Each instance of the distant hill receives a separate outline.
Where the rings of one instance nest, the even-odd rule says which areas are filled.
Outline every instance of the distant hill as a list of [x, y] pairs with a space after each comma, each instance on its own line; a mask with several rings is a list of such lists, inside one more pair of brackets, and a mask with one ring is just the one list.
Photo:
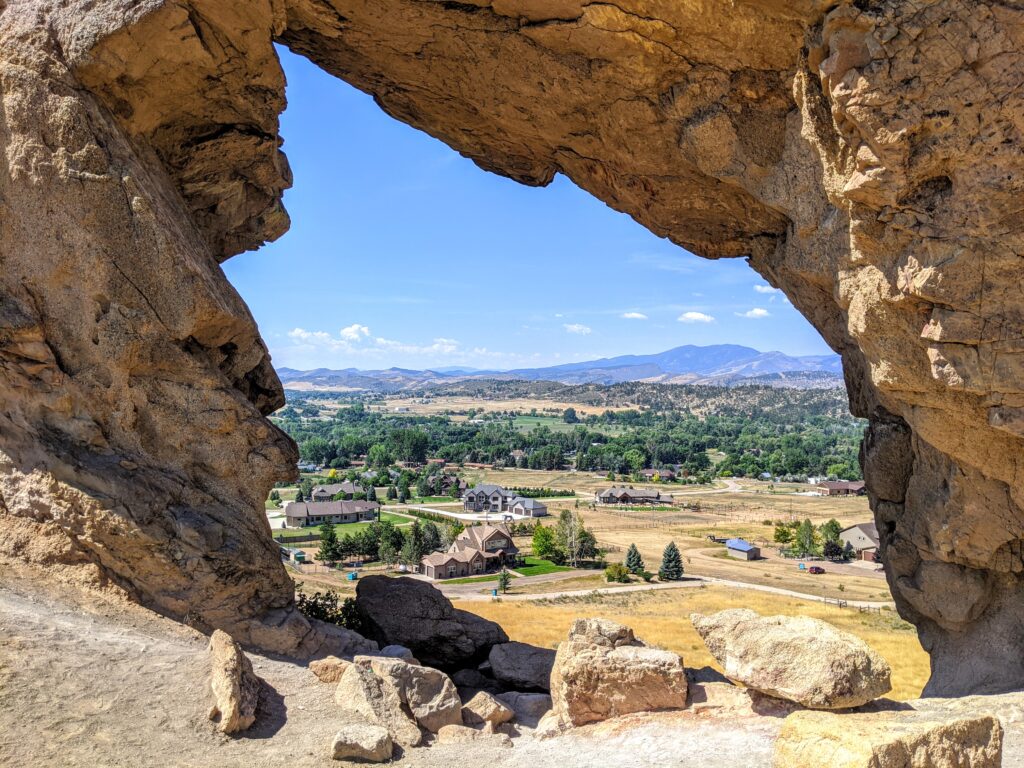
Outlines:
[[792, 356], [776, 351], [765, 352], [739, 345], [725, 344], [706, 346], [685, 345], [661, 353], [648, 355], [628, 355], [540, 368], [490, 371], [453, 367], [420, 371], [396, 368], [381, 370], [360, 370], [353, 368], [339, 370], [319, 369], [306, 372], [284, 367], [277, 372], [286, 388], [315, 390], [396, 392], [473, 379], [547, 381], [569, 384], [613, 384], [627, 382], [733, 385], [752, 384], [801, 388], [842, 386], [841, 362], [838, 355]]

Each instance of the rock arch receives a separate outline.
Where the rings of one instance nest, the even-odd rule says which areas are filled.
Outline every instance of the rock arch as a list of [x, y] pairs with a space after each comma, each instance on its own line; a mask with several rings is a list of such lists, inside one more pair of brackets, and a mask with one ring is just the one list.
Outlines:
[[871, 420], [861, 453], [890, 585], [901, 614], [916, 624], [933, 661], [932, 694], [1024, 687], [1024, 299], [1020, 209], [1024, 14], [1004, 4], [958, 0], [616, 0], [254, 0], [245, 4], [207, 0], [0, 0], [0, 517], [4, 558], [39, 563], [68, 579], [124, 591], [160, 611], [231, 631], [247, 642], [288, 652], [310, 642], [309, 625], [293, 611], [289, 583], [266, 531], [261, 499], [294, 461], [295, 446], [263, 417], [282, 403], [282, 392], [252, 318], [217, 263], [281, 234], [289, 225], [279, 197], [291, 181], [276, 129], [285, 85], [271, 42], [278, 41], [367, 92], [391, 115], [433, 134], [489, 170], [538, 186], [560, 173], [654, 231], [706, 258], [744, 257], [815, 325], [843, 358], [852, 411]]

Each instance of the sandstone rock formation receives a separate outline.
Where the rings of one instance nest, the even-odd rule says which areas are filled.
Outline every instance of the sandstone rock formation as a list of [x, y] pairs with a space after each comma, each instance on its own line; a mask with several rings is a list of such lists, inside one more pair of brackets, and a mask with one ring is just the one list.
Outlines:
[[712, 654], [721, 665], [726, 676], [753, 689], [815, 709], [839, 709], [860, 706], [891, 690], [889, 664], [857, 636], [838, 630], [825, 622], [813, 618], [779, 616], [763, 617], [748, 609], [730, 609], [708, 616], [692, 613], [691, 621]]
[[453, 670], [484, 658], [493, 645], [508, 642], [508, 637], [498, 625], [468, 612], [453, 608], [451, 601], [429, 583], [405, 577], [395, 578], [371, 576], [360, 579], [357, 588], [356, 606], [368, 629], [368, 634], [382, 645], [395, 644], [407, 647], [423, 664]]
[[635, 637], [630, 628], [603, 619], [578, 619], [573, 624], [565, 641], [559, 645], [551, 677], [552, 716], [561, 727], [577, 726], [631, 713], [685, 708], [687, 699], [687, 679], [680, 657], [670, 652], [647, 647]]
[[1002, 764], [1002, 728], [998, 719], [989, 715], [958, 718], [950, 718], [913, 712], [883, 712], [844, 714], [803, 711], [788, 715], [776, 742], [773, 758], [773, 768], [904, 768], [908, 766], [925, 766], [929, 768], [1000, 768]]
[[72, 583], [119, 590], [170, 615], [231, 632], [238, 640], [288, 652], [317, 644], [316, 632], [293, 609], [291, 586], [268, 534], [261, 501], [273, 482], [294, 476], [295, 446], [263, 417], [282, 403], [282, 390], [250, 315], [217, 263], [281, 234], [289, 223], [279, 201], [291, 178], [277, 135], [285, 83], [271, 43], [281, 43], [372, 95], [386, 112], [439, 138], [481, 166], [527, 184], [544, 185], [559, 172], [660, 235], [709, 258], [742, 257], [814, 324], [843, 358], [852, 411], [871, 420], [861, 454], [889, 581], [901, 614], [916, 624], [934, 662], [930, 693], [1024, 687], [1024, 604], [1018, 599], [1024, 580], [1024, 284], [1019, 279], [1024, 245], [1019, 217], [1022, 8], [988, 0], [816, 0], [553, 2], [530, 0], [258, 0], [241, 4], [204, 0], [8, 0], [0, 5], [0, 498], [0, 554], [48, 567]]
[[381, 726], [366, 722], [353, 717], [342, 725], [332, 740], [331, 749], [332, 758], [338, 760], [356, 760], [368, 762], [384, 762], [390, 760], [393, 752], [393, 743], [389, 732]]
[[493, 727], [509, 722], [515, 718], [515, 711], [503, 702], [487, 692], [481, 691], [474, 696], [470, 701], [463, 705], [462, 714], [463, 723], [470, 726], [480, 726], [489, 725]]
[[208, 716], [222, 733], [231, 734], [246, 730], [255, 722], [260, 697], [261, 681], [253, 671], [251, 663], [239, 646], [231, 637], [221, 630], [215, 630], [211, 637], [209, 646], [211, 661], [210, 686], [214, 701]]
[[519, 642], [510, 642], [493, 646], [488, 657], [494, 677], [501, 683], [512, 689], [523, 690], [550, 690], [550, 677], [555, 658], [555, 650], [542, 648]]

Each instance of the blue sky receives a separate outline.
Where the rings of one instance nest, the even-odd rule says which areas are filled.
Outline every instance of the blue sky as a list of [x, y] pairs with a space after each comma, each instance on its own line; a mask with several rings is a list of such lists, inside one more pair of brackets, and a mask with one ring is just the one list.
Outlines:
[[388, 117], [367, 96], [281, 48], [289, 105], [282, 118], [283, 145], [294, 173], [294, 187], [284, 195], [293, 226], [280, 240], [227, 261], [223, 269], [253, 310], [277, 367], [361, 368], [470, 366], [480, 368], [534, 367], [615, 355], [653, 353], [684, 344], [736, 343], [794, 354], [827, 354], [825, 342], [798, 312], [741, 260], [705, 261], [650, 233], [627, 216], [614, 211], [560, 176], [546, 189], [529, 188], [482, 170], [442, 143]]

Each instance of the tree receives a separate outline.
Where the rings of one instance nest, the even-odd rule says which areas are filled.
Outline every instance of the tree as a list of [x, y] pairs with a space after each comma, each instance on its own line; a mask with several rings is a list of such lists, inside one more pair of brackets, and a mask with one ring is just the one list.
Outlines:
[[366, 500], [370, 502], [376, 502], [377, 498], [376, 489], [372, 483], [367, 487], [366, 496]]
[[605, 572], [606, 582], [629, 583], [629, 575], [631, 571], [624, 565], [620, 563], [612, 563], [606, 567]]
[[464, 530], [464, 524], [457, 522], [453, 522], [446, 525], [442, 535], [442, 546], [445, 548], [449, 547]]
[[398, 559], [398, 551], [391, 541], [382, 541], [379, 546], [377, 555], [379, 560], [387, 566], [393, 565]]
[[373, 444], [370, 448], [367, 454], [367, 465], [376, 468], [383, 469], [389, 466], [393, 463], [393, 457], [384, 444]]
[[399, 488], [397, 502], [400, 504], [405, 504], [408, 498], [407, 493], [407, 489], [403, 487]]
[[625, 560], [625, 566], [630, 573], [638, 575], [643, 572], [645, 568], [644, 563], [638, 549], [635, 544], [631, 544], [628, 549]]
[[564, 423], [571, 424], [575, 424], [579, 422], [579, 418], [578, 417], [575, 409], [571, 407], [567, 407], [563, 412], [562, 417]]
[[538, 525], [533, 532], [532, 543], [533, 554], [539, 558], [546, 559], [550, 559], [556, 550], [555, 535], [551, 527]]
[[805, 519], [799, 526], [796, 532], [796, 546], [800, 554], [807, 555], [815, 553], [817, 549], [817, 534], [813, 525], [809, 519]]
[[326, 522], [319, 527], [320, 535], [320, 543], [318, 551], [314, 557], [318, 560], [328, 563], [336, 562], [339, 558], [339, 545], [335, 527], [332, 523]]
[[281, 507], [281, 499], [279, 491], [276, 489], [272, 489], [269, 495], [269, 499], [275, 507]]
[[452, 480], [450, 488], [450, 496], [454, 499], [459, 499], [461, 496], [459, 479], [455, 476]]
[[429, 521], [425, 521], [422, 526], [422, 553], [427, 554], [441, 548], [441, 533], [437, 525], [433, 522]]
[[396, 500], [398, 495], [396, 487], [392, 484], [387, 487], [386, 496], [388, 500]]
[[658, 573], [659, 579], [663, 581], [680, 580], [684, 572], [681, 556], [678, 548], [674, 541], [668, 544], [663, 552], [662, 562]]
[[793, 532], [791, 528], [783, 524], [776, 524], [774, 531], [774, 541], [781, 544], [787, 544], [793, 541]]
[[419, 562], [422, 556], [419, 551], [420, 547], [414, 537], [410, 535], [405, 537], [400, 553], [399, 558], [401, 563], [407, 566], [411, 566]]
[[635, 473], [643, 469], [646, 459], [644, 455], [640, 450], [634, 448], [626, 451], [623, 455], [623, 459], [631, 472]]
[[843, 547], [836, 541], [826, 541], [823, 546], [822, 551], [823, 556], [831, 560], [835, 560], [840, 559], [843, 555]]
[[505, 594], [508, 590], [512, 578], [510, 573], [503, 567], [498, 577], [498, 588]]
[[839, 535], [842, 530], [841, 524], [836, 519], [831, 519], [820, 527], [819, 531], [824, 542], [839, 542]]

